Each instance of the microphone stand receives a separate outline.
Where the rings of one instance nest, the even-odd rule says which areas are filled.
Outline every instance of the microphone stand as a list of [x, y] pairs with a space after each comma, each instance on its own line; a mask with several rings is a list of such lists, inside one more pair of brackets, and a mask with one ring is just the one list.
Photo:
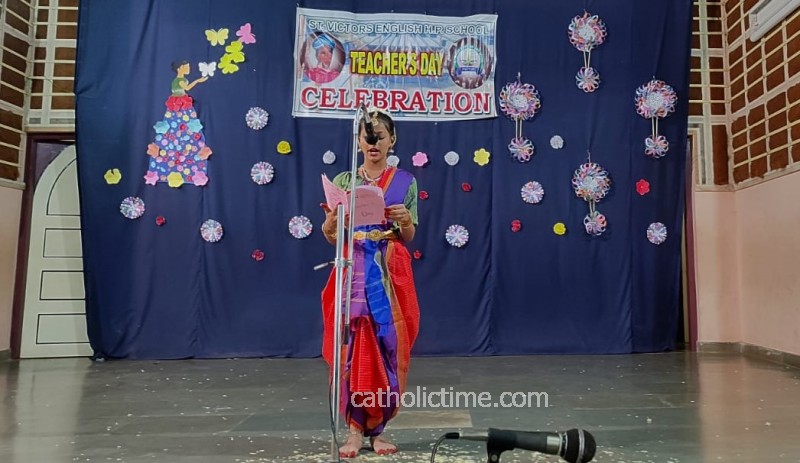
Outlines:
[[[356, 113], [353, 123], [353, 138], [350, 176], [349, 203], [350, 219], [347, 224], [347, 257], [344, 251], [344, 221], [345, 213], [343, 204], [337, 205], [337, 233], [335, 265], [335, 294], [333, 363], [333, 385], [331, 393], [331, 404], [333, 420], [333, 434], [331, 444], [331, 462], [341, 462], [337, 442], [338, 429], [340, 418], [341, 384], [342, 353], [343, 345], [349, 344], [351, 296], [352, 292], [353, 268], [354, 215], [356, 194], [355, 193], [358, 158], [358, 135], [361, 117], [367, 113], [363, 105], [355, 111]], [[343, 307], [342, 301], [343, 289], [345, 302]], [[344, 274], [347, 270], [346, 279]]]

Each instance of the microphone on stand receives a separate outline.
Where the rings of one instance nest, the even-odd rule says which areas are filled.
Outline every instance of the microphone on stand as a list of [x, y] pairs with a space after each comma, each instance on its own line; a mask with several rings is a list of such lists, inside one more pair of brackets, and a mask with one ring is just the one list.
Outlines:
[[464, 440], [483, 441], [487, 442], [487, 449], [490, 462], [498, 462], [501, 453], [508, 450], [521, 449], [559, 456], [570, 463], [583, 463], [591, 461], [595, 457], [596, 445], [594, 437], [586, 431], [575, 429], [571, 429], [565, 432], [532, 432], [505, 430], [491, 428], [487, 430], [479, 431], [456, 432], [448, 433], [448, 438]]
[[369, 117], [366, 106], [362, 103], [361, 107], [365, 129], [365, 140], [367, 144], [373, 145], [377, 144], [378, 138], [374, 131], [374, 128], [371, 120]]

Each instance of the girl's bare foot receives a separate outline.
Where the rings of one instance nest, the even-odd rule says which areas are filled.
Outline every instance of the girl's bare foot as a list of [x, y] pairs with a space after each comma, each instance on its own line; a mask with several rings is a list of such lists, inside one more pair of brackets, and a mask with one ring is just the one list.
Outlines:
[[339, 453], [340, 457], [345, 458], [355, 458], [362, 446], [363, 442], [362, 434], [358, 431], [349, 430], [347, 440], [343, 446], [339, 448]]
[[397, 452], [397, 447], [393, 444], [381, 436], [371, 437], [370, 441], [374, 451], [379, 455], [389, 455], [393, 454]]

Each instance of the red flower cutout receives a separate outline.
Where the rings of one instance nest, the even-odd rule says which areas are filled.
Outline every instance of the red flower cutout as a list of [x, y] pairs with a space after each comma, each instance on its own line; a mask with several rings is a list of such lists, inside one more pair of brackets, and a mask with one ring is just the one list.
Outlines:
[[414, 259], [419, 260], [421, 259], [423, 255], [422, 254], [420, 250], [415, 250], [413, 253], [413, 255]]
[[429, 195], [427, 191], [423, 190], [419, 192], [419, 197], [421, 200], [425, 200], [429, 198]]
[[461, 187], [464, 192], [469, 192], [472, 190], [472, 186], [469, 183], [465, 182], [463, 183], [462, 183]]
[[263, 260], [265, 256], [264, 252], [259, 249], [257, 249], [253, 251], [251, 256], [254, 260], [259, 262]]
[[636, 190], [639, 194], [643, 196], [646, 194], [650, 192], [650, 186], [649, 182], [644, 179], [640, 179], [636, 184]]
[[519, 232], [521, 229], [521, 221], [519, 220], [513, 220], [511, 224], [511, 230], [514, 232]]
[[165, 217], [161, 216], [158, 216], [155, 220], [157, 226], [163, 226], [166, 222], [166, 221]]

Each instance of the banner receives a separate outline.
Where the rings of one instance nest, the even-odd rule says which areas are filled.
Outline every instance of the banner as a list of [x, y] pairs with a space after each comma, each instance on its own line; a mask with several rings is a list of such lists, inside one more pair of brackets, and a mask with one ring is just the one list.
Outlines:
[[358, 14], [339, 11], [298, 8], [294, 55], [294, 78], [293, 115], [303, 117], [352, 118], [361, 103], [389, 111], [397, 120], [463, 120], [495, 117], [496, 15], [487, 14], [464, 17], [443, 17], [415, 14]]

